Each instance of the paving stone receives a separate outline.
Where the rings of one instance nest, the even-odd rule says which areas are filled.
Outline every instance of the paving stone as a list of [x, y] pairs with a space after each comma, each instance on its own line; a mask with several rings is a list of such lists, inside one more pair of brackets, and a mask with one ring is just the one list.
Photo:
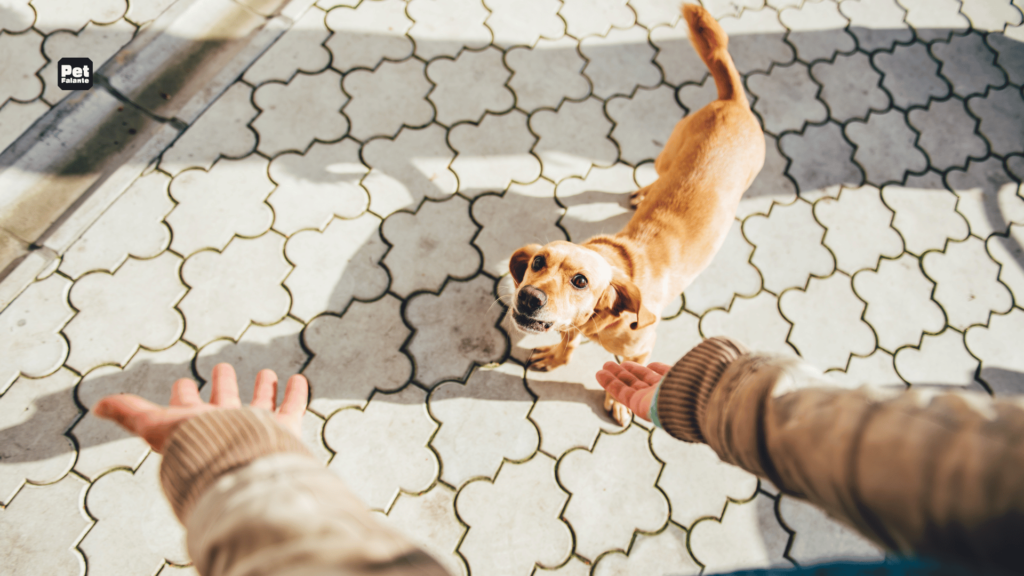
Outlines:
[[410, 385], [395, 393], [377, 392], [364, 410], [344, 409], [337, 412], [327, 420], [324, 431], [325, 442], [336, 454], [327, 467], [340, 476], [347, 486], [372, 509], [385, 510], [390, 508], [400, 490], [411, 493], [423, 492], [433, 484], [439, 472], [438, 458], [426, 445], [438, 425], [429, 417], [426, 407], [426, 393], [420, 388]]
[[635, 165], [647, 160], [654, 160], [662, 150], [677, 122], [682, 119], [684, 112], [675, 100], [672, 88], [662, 85], [653, 89], [639, 88], [630, 99], [619, 96], [609, 99], [606, 105], [606, 111], [615, 124], [611, 136], [619, 145], [621, 159], [625, 162]]
[[794, 354], [794, 350], [786, 341], [792, 325], [780, 314], [777, 297], [767, 292], [763, 291], [753, 298], [736, 298], [728, 311], [722, 310], [712, 310], [704, 314], [700, 322], [701, 334], [709, 338], [715, 336], [728, 336], [739, 340], [753, 350], [789, 354]]
[[81, 413], [75, 402], [74, 388], [79, 378], [69, 370], [62, 368], [39, 381], [20, 376], [0, 398], [0, 416], [5, 427], [0, 433], [3, 444], [3, 462], [0, 466], [0, 503], [10, 506], [12, 499], [26, 480], [37, 484], [55, 482], [69, 472], [76, 459], [76, 446], [63, 434]]
[[586, 98], [590, 91], [590, 83], [581, 73], [587, 62], [577, 51], [577, 44], [572, 38], [562, 38], [557, 40], [540, 39], [533, 50], [518, 47], [506, 51], [505, 63], [514, 74], [507, 84], [514, 92], [518, 108], [528, 112], [541, 107], [556, 108], [565, 98], [576, 99]]
[[28, 103], [23, 103], [13, 100], [8, 100], [6, 104], [0, 107], [0, 153], [14, 141], [40, 117], [44, 115], [51, 108], [39, 98]]
[[999, 280], [1010, 289], [1014, 297], [1014, 301], [1024, 303], [1024, 264], [1024, 249], [1021, 244], [1024, 240], [1024, 226], [1017, 224], [1010, 226], [1008, 236], [993, 235], [989, 237], [986, 243], [988, 254], [1001, 265]]
[[1024, 83], [1024, 25], [1006, 29], [1006, 34], [996, 33], [989, 33], [986, 37], [987, 44], [997, 53], [996, 64], [1006, 72], [1011, 83], [1019, 85]]
[[568, 562], [556, 569], [550, 569], [539, 568], [534, 571], [535, 576], [591, 576], [591, 564], [585, 564], [575, 556], [570, 556]]
[[595, 576], [626, 576], [630, 574], [659, 574], [666, 570], [679, 575], [700, 573], [700, 568], [689, 553], [686, 545], [687, 539], [687, 532], [671, 523], [665, 530], [656, 535], [638, 534], [629, 551], [628, 557], [621, 553], [613, 553], [602, 557], [596, 564], [593, 572]]
[[592, 97], [580, 102], [564, 101], [557, 110], [538, 110], [531, 115], [529, 122], [530, 130], [540, 138], [534, 148], [534, 153], [541, 158], [543, 175], [555, 182], [570, 176], [584, 177], [592, 166], [611, 166], [617, 160], [618, 150], [608, 136], [614, 126], [604, 114], [603, 101]]
[[987, 143], [976, 134], [977, 121], [966, 112], [962, 101], [952, 98], [945, 101], [931, 101], [926, 108], [918, 108], [909, 112], [907, 116], [909, 123], [921, 134], [917, 144], [928, 154], [931, 167], [936, 170], [944, 171], [952, 167], [965, 167], [969, 158], [981, 159], [988, 154]]
[[347, 138], [336, 143], [326, 144], [315, 142], [305, 154], [285, 153], [275, 158], [269, 165], [269, 177], [278, 185], [266, 201], [274, 210], [274, 229], [289, 236], [305, 229], [324, 230], [334, 217], [356, 218], [366, 210], [368, 198], [367, 191], [359, 185], [360, 180], [369, 170], [360, 160], [358, 144]]
[[859, 48], [869, 52], [881, 49], [891, 50], [895, 42], [906, 43], [913, 40], [913, 33], [905, 22], [906, 12], [893, 0], [843, 0], [840, 5], [840, 10], [850, 21], [850, 30], [857, 39]]
[[967, 170], [951, 170], [946, 177], [946, 182], [959, 198], [957, 209], [967, 220], [972, 234], [980, 238], [987, 238], [992, 232], [1005, 234], [1011, 223], [1024, 223], [1024, 201], [1018, 193], [1018, 186], [1005, 171], [1000, 161], [994, 157], [981, 162], [972, 160], [968, 162]]
[[555, 191], [556, 198], [561, 205], [566, 207], [565, 214], [560, 221], [560, 225], [567, 233], [571, 241], [579, 243], [599, 234], [614, 234], [621, 230], [633, 215], [629, 202], [630, 194], [637, 190], [632, 171], [628, 166], [620, 163], [607, 168], [593, 167], [585, 179], [574, 177], [561, 181]]
[[907, 11], [906, 22], [913, 28], [918, 39], [927, 42], [938, 40], [948, 41], [951, 33], [963, 34], [969, 27], [969, 21], [960, 12], [961, 3], [957, 0], [897, 0]]
[[744, 235], [755, 247], [751, 261], [762, 273], [764, 287], [778, 295], [787, 288], [806, 286], [809, 276], [828, 276], [835, 269], [833, 255], [821, 244], [826, 230], [815, 220], [809, 203], [799, 201], [787, 206], [775, 205], [768, 216], [754, 215], [745, 220], [743, 226]]
[[[693, 348], [703, 340], [699, 330], [699, 317], [688, 311], [671, 310], [672, 319], [660, 321], [656, 328], [656, 338], [654, 347], [648, 362], [660, 362], [672, 365], [680, 359], [685, 352]], [[658, 315], [665, 315], [665, 311], [658, 311]]]
[[477, 49], [487, 46], [492, 41], [492, 34], [485, 24], [490, 12], [479, 0], [410, 0], [406, 12], [415, 24], [409, 29], [408, 34], [416, 43], [416, 54], [425, 60], [430, 60], [439, 56], [455, 57], [462, 48]]
[[713, 308], [728, 309], [735, 296], [754, 296], [761, 290], [761, 274], [749, 262], [754, 247], [743, 238], [740, 221], [734, 221], [723, 244], [710, 264], [685, 291], [686, 299], [686, 308], [699, 316]]
[[703, 0], [702, 4], [705, 4], [705, 9], [717, 19], [721, 19], [727, 16], [737, 16], [746, 10], [758, 10], [765, 6], [765, 0]]
[[948, 238], [959, 241], [966, 239], [969, 232], [967, 222], [961, 214], [956, 211], [957, 195], [945, 190], [941, 175], [931, 171], [922, 176], [910, 176], [904, 186], [890, 185], [882, 188], [882, 199], [896, 213], [891, 225], [901, 233], [907, 251], [918, 256], [929, 250], [942, 250]]
[[627, 4], [627, 0], [563, 0], [559, 13], [566, 22], [566, 32], [575, 38], [580, 39], [591, 35], [604, 36], [614, 27], [624, 29], [634, 25], [636, 16]]
[[[863, 320], [865, 305], [853, 292], [849, 276], [838, 273], [825, 279], [811, 278], [806, 290], [793, 290], [781, 295], [779, 305], [781, 312], [794, 326], [789, 335], [789, 340], [805, 360], [822, 370], [846, 367], [851, 354], [868, 355], [876, 348], [876, 338], [874, 332]], [[836, 337], [824, 339], [819, 336], [827, 331]]]
[[905, 348], [896, 353], [894, 357], [895, 368], [903, 379], [915, 386], [950, 386], [977, 389], [982, 388], [973, 380], [979, 365], [979, 361], [968, 353], [964, 340], [964, 334], [948, 328], [937, 335], [924, 335], [920, 348]]
[[188, 259], [181, 268], [181, 278], [192, 288], [178, 306], [187, 320], [183, 338], [197, 347], [201, 347], [218, 338], [238, 339], [251, 321], [265, 325], [274, 324], [284, 317], [290, 306], [290, 296], [281, 284], [292, 268], [283, 255], [285, 237], [272, 232], [254, 239], [235, 238], [221, 253], [206, 251], [198, 253]]
[[4, 546], [0, 551], [0, 562], [15, 573], [82, 574], [85, 570], [85, 564], [81, 552], [75, 545], [92, 523], [80, 506], [88, 485], [75, 475], [68, 475], [56, 483], [44, 486], [26, 485], [13, 501], [8, 503], [0, 517], [0, 530], [7, 542], [18, 542], [18, 546]]
[[386, 294], [382, 299], [369, 303], [353, 302], [342, 317], [324, 315], [313, 319], [303, 333], [303, 343], [314, 356], [303, 372], [308, 379], [312, 390], [310, 410], [323, 416], [328, 416], [338, 409], [350, 406], [363, 407], [374, 389], [389, 392], [396, 390], [409, 381], [413, 371], [412, 361], [400, 350], [412, 331], [402, 322], [401, 301]]
[[414, 58], [397, 63], [384, 61], [374, 71], [354, 70], [346, 74], [342, 83], [343, 88], [351, 97], [342, 110], [350, 120], [350, 134], [355, 138], [362, 140], [378, 135], [393, 135], [404, 125], [412, 127], [424, 126], [432, 120], [435, 112], [425, 98], [432, 88], [424, 74], [424, 64]]
[[464, 560], [456, 553], [456, 549], [466, 529], [460, 523], [454, 511], [455, 492], [441, 484], [437, 484], [430, 490], [422, 495], [399, 494], [385, 521], [394, 529], [402, 533], [412, 542], [431, 554], [454, 576], [466, 576], [467, 572]]
[[349, 99], [340, 89], [341, 75], [331, 69], [315, 75], [297, 73], [287, 85], [273, 82], [262, 85], [253, 93], [253, 101], [262, 112], [250, 124], [259, 136], [258, 151], [272, 157], [283, 151], [305, 151], [313, 139], [328, 141], [338, 140], [346, 134], [350, 124], [340, 110]]
[[720, 18], [719, 22], [729, 37], [728, 50], [741, 74], [757, 71], [767, 71], [773, 64], [784, 64], [792, 61], [795, 55], [792, 48], [784, 40], [786, 30], [779, 20], [779, 16], [775, 9], [768, 7], [758, 9], [746, 9], [738, 16], [728, 16]]
[[4, 10], [0, 18], [0, 30], [12, 33], [20, 33], [26, 31], [33, 25], [36, 15], [30, 4], [30, 0], [9, 0], [4, 3]]
[[[426, 75], [435, 86], [428, 96], [437, 111], [437, 122], [449, 126], [460, 121], [479, 122], [485, 112], [502, 113], [512, 108], [515, 100], [512, 92], [505, 86], [512, 73], [501, 65], [503, 53], [494, 47], [488, 47], [481, 51], [463, 51], [454, 60], [443, 58], [432, 61], [426, 68]], [[374, 90], [370, 95], [377, 95], [378, 91]]]
[[464, 384], [457, 382], [446, 382], [438, 386], [430, 395], [428, 404], [432, 416], [440, 422], [440, 428], [430, 443], [444, 463], [440, 479], [452, 486], [459, 487], [473, 478], [485, 477], [492, 480], [505, 460], [515, 461], [528, 459], [538, 449], [539, 437], [537, 428], [527, 417], [533, 405], [533, 398], [524, 386], [525, 368], [513, 363], [506, 363], [494, 368], [477, 368]]
[[773, 136], [766, 134], [765, 139], [766, 156], [763, 167], [751, 185], [741, 198], [737, 212], [737, 218], [743, 219], [752, 214], [768, 214], [774, 204], [791, 204], [797, 199], [797, 190], [793, 183], [786, 175], [788, 160], [780, 153], [777, 139]]
[[7, 55], [0, 62], [0, 103], [5, 103], [11, 98], [26, 102], [35, 99], [41, 95], [44, 87], [43, 82], [36, 74], [47, 63], [41, 48], [44, 37], [34, 30], [17, 35], [5, 34], [0, 35], [0, 53]]
[[1022, 12], [1006, 1], [996, 1], [962, 0], [961, 12], [970, 19], [972, 29], [980, 31], [1003, 31], [1005, 26], [1019, 26], [1022, 22]]
[[852, 528], [842, 524], [808, 502], [788, 496], [781, 496], [779, 503], [779, 517], [785, 525], [796, 532], [786, 556], [804, 566], [826, 562], [848, 561], [853, 562], [882, 562], [885, 558], [884, 551], [863, 537]]
[[858, 52], [847, 55], [837, 55], [833, 62], [818, 62], [811, 67], [811, 75], [822, 85], [821, 97], [828, 105], [832, 118], [840, 122], [855, 118], [866, 118], [871, 110], [878, 112], [889, 108], [889, 97], [879, 86], [882, 77], [872, 69], [869, 59], [865, 54]]
[[68, 302], [68, 294], [72, 283], [63, 276], [53, 275], [48, 278], [31, 284], [0, 314], [0, 333], [3, 337], [4, 346], [0, 346], [0, 394], [6, 391], [20, 374], [32, 378], [41, 378], [54, 372], [64, 363], [69, 351], [68, 343], [59, 331], [76, 314]]
[[808, 2], [798, 9], [786, 9], [779, 13], [780, 22], [790, 31], [788, 41], [795, 46], [798, 57], [805, 62], [811, 62], [817, 60], [830, 60], [838, 52], [849, 52], [857, 48], [854, 39], [845, 29], [850, 21], [840, 13], [838, 3], [833, 0], [824, 0], [819, 2]]
[[970, 352], [981, 360], [980, 380], [984, 381], [996, 396], [1018, 396], [1024, 392], [1024, 362], [1021, 361], [1018, 344], [1024, 336], [1024, 311], [1014, 307], [1007, 315], [993, 315], [987, 328], [978, 326], [973, 327], [966, 332], [964, 340]]
[[637, 23], [652, 30], [656, 27], [663, 26], [672, 27], [681, 20], [681, 12], [677, 6], [657, 0], [629, 0], [628, 4], [635, 11]]
[[110, 24], [122, 18], [126, 11], [128, 2], [124, 0], [98, 0], [87, 2], [78, 2], [70, 3], [60, 0], [32, 0], [32, 5], [36, 13], [35, 28], [44, 34], [49, 34], [57, 30], [79, 31], [90, 22], [98, 24]]
[[523, 464], [504, 463], [493, 483], [483, 480], [470, 483], [461, 490], [456, 501], [456, 509], [459, 517], [470, 527], [458, 550], [466, 560], [472, 573], [500, 576], [527, 573], [535, 566], [550, 567], [562, 564], [568, 559], [573, 547], [573, 536], [568, 527], [560, 518], [560, 513], [569, 497], [555, 481], [555, 461], [546, 455], [538, 454]]
[[449, 130], [448, 142], [458, 154], [449, 167], [459, 177], [459, 191], [467, 196], [474, 197], [484, 191], [497, 191], [506, 189], [511, 182], [529, 183], [536, 179], [542, 172], [539, 160], [529, 152], [538, 139], [528, 129], [526, 115], [516, 109], [503, 115], [485, 114], [479, 125], [461, 124]]
[[879, 348], [867, 357], [852, 355], [845, 371], [833, 370], [828, 371], [825, 375], [840, 386], [851, 389], [866, 386], [893, 388], [907, 387], [895, 369], [893, 355]]
[[851, 161], [854, 151], [853, 146], [845, 140], [838, 124], [830, 122], [820, 126], [808, 126], [802, 134], [786, 134], [779, 138], [779, 146], [783, 154], [791, 160], [787, 172], [795, 181], [801, 194], [809, 193], [839, 184], [860, 185], [863, 181], [863, 175], [860, 168]]
[[247, 125], [259, 114], [259, 110], [251, 103], [253, 89], [242, 82], [236, 82], [203, 113], [161, 157], [160, 168], [174, 176], [185, 169], [194, 167], [209, 170], [217, 159], [224, 156], [238, 159], [252, 152], [257, 143], [256, 132]]
[[369, 141], [362, 147], [362, 159], [372, 168], [361, 183], [370, 194], [370, 210], [384, 218], [397, 210], [405, 208], [415, 210], [425, 197], [439, 200], [447, 198], [456, 192], [458, 179], [448, 166], [455, 155], [446, 142], [447, 131], [439, 125], [432, 124], [422, 129], [403, 128], [395, 139], [377, 138]]
[[444, 202], [425, 202], [416, 214], [401, 212], [392, 215], [381, 225], [381, 234], [392, 247], [382, 261], [389, 271], [392, 279], [391, 291], [403, 298], [414, 292], [422, 290], [437, 292], [448, 277], [465, 278], [473, 275], [480, 265], [480, 254], [469, 244], [479, 229], [469, 215], [469, 203], [460, 196]]
[[755, 567], [790, 567], [792, 563], [783, 557], [790, 536], [779, 524], [774, 511], [776, 500], [758, 493], [753, 500], [740, 504], [728, 502], [721, 520], [707, 519], [694, 525], [690, 533], [689, 543], [692, 554], [710, 573], [719, 573]]
[[665, 464], [657, 485], [666, 495], [672, 504], [671, 519], [682, 526], [689, 527], [699, 519], [708, 517], [717, 518], [721, 516], [728, 499], [739, 501], [750, 499], [756, 492], [758, 484], [757, 477], [733, 465], [723, 462], [708, 445], [682, 442], [670, 436], [661, 429], [655, 429], [652, 435], [651, 445], [654, 455]]
[[483, 227], [472, 241], [480, 250], [483, 256], [483, 269], [497, 277], [508, 272], [508, 262], [512, 253], [520, 247], [533, 242], [545, 244], [551, 241], [568, 239], [557, 223], [563, 214], [563, 208], [554, 201], [554, 184], [544, 179], [539, 179], [534, 183], [526, 185], [512, 184], [502, 196], [488, 194], [477, 197], [471, 208], [473, 220]]
[[974, 94], [984, 93], [989, 86], [998, 87], [1006, 82], [1006, 74], [994, 64], [996, 54], [986, 46], [982, 36], [974, 31], [964, 36], [953, 36], [948, 43], [938, 42], [931, 45], [931, 52], [942, 64], [940, 72], [950, 83], [955, 94], [965, 97]]
[[70, 353], [65, 364], [80, 373], [84, 373], [97, 366], [104, 364], [124, 365], [141, 345], [154, 351], [170, 347], [181, 335], [184, 327], [182, 315], [175, 307], [187, 290], [178, 277], [181, 259], [173, 254], [166, 252], [152, 259], [138, 260], [131, 258], [112, 275], [101, 272], [89, 274], [81, 278], [72, 286], [69, 301], [78, 312], [63, 331], [70, 344]]
[[902, 108], [907, 108], [914, 105], [926, 105], [931, 98], [945, 98], [949, 93], [949, 83], [937, 74], [941, 65], [930, 56], [926, 46], [920, 43], [914, 43], [909, 45], [898, 44], [891, 52], [877, 52], [872, 57], [872, 62], [883, 74], [882, 86], [891, 94], [895, 105]]
[[[685, 109], [689, 113], [696, 112], [708, 104], [718, 99], [717, 88], [714, 79], [709, 74], [701, 84], [686, 84], [680, 87], [677, 93], [677, 100]], [[748, 99], [753, 100], [749, 93]]]
[[[174, 0], [137, 0], [129, 3], [128, 9], [125, 15], [125, 19], [137, 25], [139, 25], [150, 22], [160, 15], [169, 7], [174, 3]], [[164, 573], [169, 572], [165, 567]]]
[[484, 4], [491, 12], [485, 23], [492, 31], [494, 38], [493, 44], [504, 49], [515, 45], [533, 47], [540, 38], [555, 39], [562, 37], [565, 31], [565, 22], [557, 15], [562, 4], [556, 0], [484, 0]]
[[[527, 385], [537, 398], [530, 417], [539, 427], [541, 439], [540, 450], [555, 458], [572, 448], [592, 448], [599, 431], [616, 432], [622, 429], [607, 413], [603, 407], [604, 391], [596, 381], [594, 375], [603, 362], [615, 360], [613, 356], [595, 343], [583, 342], [574, 353], [569, 363], [548, 372], [527, 371]], [[528, 350], [534, 346], [522, 346]]]
[[766, 131], [776, 134], [789, 130], [800, 131], [807, 122], [819, 123], [828, 119], [828, 110], [817, 97], [819, 86], [813, 82], [807, 72], [807, 66], [797, 61], [789, 65], [773, 67], [767, 74], [761, 73], [750, 74], [747, 82], [751, 92], [758, 96], [753, 108], [761, 118]]
[[[173, 383], [180, 378], [193, 378], [191, 366], [196, 351], [179, 341], [168, 349], [156, 352], [143, 349], [138, 351], [123, 369], [111, 366], [103, 366], [89, 372], [78, 386], [76, 392], [78, 400], [86, 409], [90, 409], [102, 398], [109, 395], [128, 393], [137, 395], [157, 404], [165, 405], [170, 397]], [[137, 469], [150, 450], [145, 441], [127, 432], [111, 421], [98, 418], [90, 411], [70, 430], [77, 443], [79, 453], [74, 469], [85, 477], [94, 479], [115, 468]]]
[[766, 4], [776, 9], [781, 11], [785, 8], [794, 7], [800, 7], [804, 0], [766, 0]]
[[838, 269], [851, 275], [861, 269], [876, 269], [881, 256], [895, 258], [903, 252], [902, 237], [889, 225], [895, 214], [882, 202], [879, 189], [869, 186], [858, 188], [843, 188], [838, 199], [824, 198], [814, 204], [814, 215], [827, 229], [823, 243], [834, 253]]
[[967, 105], [973, 115], [980, 119], [980, 131], [987, 139], [994, 153], [1004, 155], [1024, 152], [1024, 144], [1021, 137], [1024, 132], [1024, 97], [1018, 88], [1009, 86], [1000, 90], [991, 90], [983, 97], [973, 97], [967, 101]]
[[503, 313], [492, 295], [492, 281], [485, 276], [479, 276], [467, 282], [449, 281], [439, 294], [418, 294], [408, 300], [405, 309], [405, 318], [416, 331], [406, 349], [416, 362], [416, 381], [431, 388], [444, 379], [463, 379], [473, 363], [481, 365], [500, 360], [508, 352], [504, 334], [496, 327]]
[[328, 12], [325, 21], [326, 25], [334, 34], [324, 43], [332, 55], [331, 66], [342, 72], [355, 68], [373, 69], [385, 58], [395, 61], [403, 60], [413, 54], [414, 42], [406, 35], [413, 26], [413, 22], [406, 13], [407, 3], [403, 0], [380, 0], [360, 3], [356, 8], [338, 7]]
[[317, 461], [326, 466], [333, 455], [329, 449], [327, 449], [323, 439], [323, 431], [325, 424], [325, 420], [308, 409], [302, 417], [300, 435], [301, 433], [301, 439]]
[[930, 298], [935, 285], [922, 274], [918, 259], [906, 253], [897, 260], [882, 259], [877, 271], [864, 270], [853, 276], [853, 285], [857, 294], [868, 303], [864, 318], [875, 330], [880, 346], [888, 351], [894, 351], [905, 345], [918, 346], [923, 333], [939, 333], [945, 325], [945, 317], [941, 308]]
[[173, 233], [170, 248], [184, 257], [205, 249], [222, 250], [235, 236], [250, 237], [258, 236], [269, 229], [274, 219], [274, 213], [265, 201], [275, 187], [267, 175], [269, 162], [261, 157], [253, 155], [240, 160], [224, 159], [216, 163], [210, 171], [190, 170], [180, 173], [170, 184], [170, 193], [177, 204], [165, 219]]
[[604, 99], [617, 95], [631, 95], [638, 86], [653, 88], [659, 85], [662, 79], [660, 70], [654, 63], [655, 49], [648, 41], [648, 31], [639, 25], [625, 29], [612, 28], [605, 36], [587, 37], [580, 42], [579, 49], [588, 62], [583, 72], [592, 83], [594, 95]]
[[[678, 86], [690, 82], [701, 82], [710, 75], [706, 66], [694, 49], [689, 38], [689, 30], [687, 22], [681, 18], [671, 26], [660, 26], [651, 30], [649, 37], [650, 41], [657, 49], [655, 60], [661, 69], [666, 82], [674, 86]], [[673, 10], [678, 17], [679, 13], [673, 5]], [[668, 3], [659, 5], [670, 6]]]
[[85, 505], [96, 521], [79, 546], [87, 559], [90, 570], [100, 574], [153, 573], [166, 561], [178, 564], [189, 563], [185, 542], [185, 530], [177, 520], [169, 504], [161, 492], [159, 474], [161, 457], [152, 453], [134, 474], [123, 470], [117, 470], [96, 480], [91, 487], [85, 499]]
[[[664, 526], [668, 519], [669, 509], [665, 495], [653, 486], [663, 465], [650, 453], [648, 432], [634, 426], [617, 435], [604, 435], [599, 437], [593, 451], [579, 450], [568, 453], [560, 462], [557, 472], [559, 482], [573, 495], [562, 515], [573, 529], [575, 537], [575, 553], [593, 561], [602, 551], [614, 549], [628, 550], [635, 530], [653, 532]], [[615, 495], [616, 505], [608, 506], [609, 495]]]
[[[331, 62], [331, 52], [323, 43], [332, 34], [325, 23], [326, 17], [325, 11], [312, 6], [276, 41], [246, 70], [242, 78], [253, 86], [269, 81], [289, 82], [297, 71], [313, 74], [325, 69]], [[370, 4], [392, 4], [389, 2], [371, 2]], [[351, 17], [351, 12], [341, 11], [341, 15], [348, 13]], [[338, 42], [341, 38], [335, 38], [333, 42]], [[368, 43], [372, 41], [369, 37], [365, 39]]]
[[179, 566], [171, 564], [165, 564], [162, 569], [158, 572], [156, 576], [200, 576], [193, 565], [185, 566]]
[[388, 287], [389, 277], [380, 262], [388, 247], [378, 233], [380, 220], [373, 215], [365, 214], [353, 220], [333, 219], [324, 232], [308, 231], [299, 232], [288, 239], [285, 249], [286, 258], [296, 266], [284, 283], [292, 297], [291, 314], [305, 322], [324, 312], [341, 313], [353, 299], [372, 300], [382, 295]]
[[949, 242], [944, 252], [930, 252], [921, 259], [924, 272], [937, 284], [933, 297], [945, 310], [949, 326], [961, 330], [975, 324], [987, 324], [990, 312], [1006, 313], [1012, 305], [1012, 298], [1006, 287], [998, 282], [999, 266], [988, 255], [983, 241], [970, 236], [965, 242]]
[[868, 116], [866, 122], [856, 121], [847, 124], [845, 128], [846, 136], [858, 147], [853, 158], [864, 168], [867, 181], [880, 186], [890, 182], [902, 182], [908, 172], [922, 172], [928, 168], [928, 159], [915, 145], [918, 135], [907, 124], [903, 113], [897, 110], [891, 110], [884, 113], [871, 112]]
[[90, 22], [78, 33], [63, 31], [56, 32], [48, 36], [43, 43], [43, 52], [50, 62], [37, 73], [45, 85], [42, 95], [43, 100], [52, 106], [71, 93], [58, 87], [58, 60], [69, 55], [87, 55], [96, 70], [120, 49], [131, 40], [137, 28], [123, 19], [108, 25], [97, 25]]

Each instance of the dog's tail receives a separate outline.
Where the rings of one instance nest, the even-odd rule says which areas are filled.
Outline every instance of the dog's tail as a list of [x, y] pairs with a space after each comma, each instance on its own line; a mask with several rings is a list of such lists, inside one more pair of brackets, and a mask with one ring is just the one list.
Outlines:
[[689, 24], [691, 42], [698, 53], [714, 77], [720, 100], [739, 100], [747, 102], [741, 78], [727, 49], [728, 37], [718, 22], [701, 6], [694, 4], [683, 4], [682, 9], [683, 16]]

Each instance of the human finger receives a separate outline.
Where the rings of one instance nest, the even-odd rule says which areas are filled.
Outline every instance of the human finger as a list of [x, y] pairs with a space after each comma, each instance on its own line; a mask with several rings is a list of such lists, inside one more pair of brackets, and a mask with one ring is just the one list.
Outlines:
[[144, 431], [147, 417], [159, 411], [161, 407], [136, 395], [126, 394], [119, 394], [102, 398], [93, 408], [94, 416], [113, 421], [129, 432], [141, 436]]
[[611, 363], [610, 366], [606, 364], [605, 369], [613, 374], [626, 385], [630, 387], [635, 387], [639, 384], [642, 384], [635, 375], [629, 371], [622, 365]]
[[596, 377], [599, 384], [617, 401], [628, 406], [635, 390], [622, 381], [616, 374], [609, 370], [603, 370], [597, 372]]
[[273, 411], [275, 407], [278, 383], [278, 378], [275, 372], [269, 369], [263, 369], [257, 374], [254, 389], [253, 399], [251, 403], [252, 407]]
[[238, 389], [236, 373], [231, 365], [227, 363], [219, 363], [214, 367], [211, 379], [212, 390], [211, 393], [211, 404], [225, 408], [237, 408], [241, 406]]
[[629, 373], [632, 377], [636, 379], [637, 383], [634, 387], [641, 388], [645, 388], [656, 384], [660, 381], [661, 376], [644, 366], [636, 363], [627, 361], [622, 363], [623, 370]]
[[202, 404], [202, 400], [199, 394], [196, 382], [190, 379], [184, 378], [178, 380], [173, 384], [170, 402], [170, 406], [178, 406], [185, 407], [194, 406]]
[[289, 426], [297, 436], [301, 434], [301, 421], [306, 409], [308, 402], [309, 389], [307, 380], [303, 375], [295, 374], [288, 380], [283, 401], [277, 411], [278, 417], [285, 425]]
[[672, 366], [670, 365], [658, 362], [653, 362], [648, 365], [648, 369], [649, 368], [660, 375], [663, 376], [671, 370]]

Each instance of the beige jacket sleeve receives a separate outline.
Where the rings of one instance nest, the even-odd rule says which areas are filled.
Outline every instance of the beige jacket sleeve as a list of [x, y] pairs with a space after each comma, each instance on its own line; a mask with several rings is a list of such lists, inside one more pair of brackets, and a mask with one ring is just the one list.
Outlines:
[[708, 443], [722, 459], [772, 481], [783, 493], [805, 498], [889, 550], [1024, 573], [1024, 403], [1019, 399], [997, 400], [981, 393], [939, 392], [932, 389], [886, 390], [866, 387], [854, 390], [838, 388], [824, 374], [795, 357], [751, 353], [736, 341], [720, 337], [706, 340], [681, 359], [664, 378], [656, 398], [656, 414], [661, 426], [679, 440]]
[[198, 572], [204, 576], [363, 576], [441, 576], [447, 574], [433, 558], [375, 520], [367, 508], [345, 486], [340, 479], [314, 460], [299, 440], [275, 422], [269, 412], [247, 409], [210, 411], [185, 422], [170, 437], [161, 467], [161, 483], [176, 515], [186, 528], [188, 550]]

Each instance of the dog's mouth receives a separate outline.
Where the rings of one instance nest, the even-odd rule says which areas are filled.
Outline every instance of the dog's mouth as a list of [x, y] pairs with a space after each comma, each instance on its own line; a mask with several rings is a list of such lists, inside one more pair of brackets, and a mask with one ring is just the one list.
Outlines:
[[515, 311], [513, 311], [513, 318], [518, 328], [526, 332], [539, 334], [548, 331], [554, 323], [546, 322], [530, 318]]

